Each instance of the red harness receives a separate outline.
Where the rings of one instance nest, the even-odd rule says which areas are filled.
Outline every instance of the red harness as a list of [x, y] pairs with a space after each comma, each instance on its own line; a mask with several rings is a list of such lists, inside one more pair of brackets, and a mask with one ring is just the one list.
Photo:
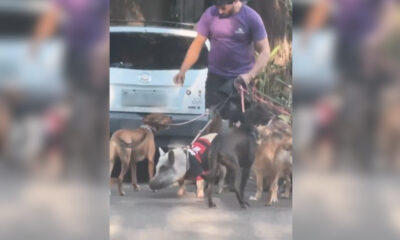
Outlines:
[[191, 149], [195, 154], [196, 159], [201, 163], [202, 163], [202, 157], [204, 153], [211, 144], [208, 139], [204, 138], [199, 138], [193, 143]]
[[[192, 145], [191, 149], [194, 154], [195, 157], [198, 162], [203, 168], [204, 170], [204, 166], [208, 165], [208, 163], [203, 163], [203, 162], [202, 158], [207, 149], [211, 146], [211, 142], [207, 139], [205, 138], [198, 138]], [[202, 177], [197, 175], [196, 180], [202, 180]], [[202, 174], [206, 174], [206, 171], [203, 171]]]

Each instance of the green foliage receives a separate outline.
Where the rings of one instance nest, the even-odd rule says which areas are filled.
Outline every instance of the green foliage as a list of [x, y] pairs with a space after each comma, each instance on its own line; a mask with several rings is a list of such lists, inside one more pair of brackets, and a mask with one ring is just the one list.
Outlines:
[[257, 77], [257, 90], [266, 98], [278, 105], [283, 106], [288, 109], [291, 109], [292, 105], [292, 101], [291, 66], [291, 60], [285, 65], [279, 65], [275, 63], [275, 59], [280, 48], [278, 44], [271, 52], [268, 64], [264, 71]]

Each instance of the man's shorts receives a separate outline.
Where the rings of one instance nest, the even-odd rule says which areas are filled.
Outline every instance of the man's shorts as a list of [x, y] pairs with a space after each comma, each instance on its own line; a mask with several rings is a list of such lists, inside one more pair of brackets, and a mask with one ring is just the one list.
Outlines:
[[205, 94], [206, 108], [210, 108], [212, 106], [216, 105], [224, 100], [224, 97], [217, 93], [217, 90], [229, 80], [233, 78], [225, 77], [221, 76], [210, 73], [209, 73], [207, 77], [206, 84], [206, 90]]

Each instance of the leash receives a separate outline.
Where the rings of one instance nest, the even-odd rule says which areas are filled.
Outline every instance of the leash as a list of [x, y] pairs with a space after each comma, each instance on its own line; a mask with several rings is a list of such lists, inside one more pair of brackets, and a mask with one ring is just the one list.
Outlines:
[[244, 92], [245, 90], [242, 85], [240, 85], [240, 89], [241, 103], [242, 113], [246, 112], [245, 111], [244, 98]]
[[201, 135], [205, 130], [210, 124], [211, 124], [212, 120], [211, 118], [207, 123], [199, 132], [196, 136], [191, 143], [192, 146], [193, 144]]
[[172, 123], [168, 125], [170, 126], [180, 126], [188, 124], [193, 122], [205, 116], [209, 116], [207, 115], [210, 113], [206, 112], [192, 119], [185, 122], [177, 123]]
[[[172, 123], [168, 125], [171, 126], [181, 126], [187, 124], [188, 124], [201, 118], [201, 117], [208, 116], [209, 114], [209, 112], [207, 110], [206, 112], [188, 121], [180, 123]], [[199, 132], [196, 136], [191, 143], [191, 145], [198, 139], [205, 130], [211, 124], [212, 120], [211, 118], [207, 123]], [[232, 92], [225, 100], [225, 101], [220, 103], [215, 106], [215, 110], [219, 110], [228, 102], [232, 95]]]
[[[282, 107], [279, 107], [274, 104], [273, 103], [262, 98], [261, 98], [255, 94], [253, 94], [253, 97], [260, 102], [265, 104], [269, 106], [282, 114], [284, 114], [290, 116], [292, 115]], [[241, 86], [240, 87], [241, 97], [242, 111], [243, 113], [245, 109], [244, 102], [244, 93], [250, 94], [249, 91], [248, 91]], [[257, 91], [258, 94], [259, 92], [255, 89], [253, 89], [253, 91]]]
[[186, 147], [183, 149], [186, 150], [186, 170], [187, 172], [190, 168], [190, 164], [189, 153], [189, 149], [190, 148]]

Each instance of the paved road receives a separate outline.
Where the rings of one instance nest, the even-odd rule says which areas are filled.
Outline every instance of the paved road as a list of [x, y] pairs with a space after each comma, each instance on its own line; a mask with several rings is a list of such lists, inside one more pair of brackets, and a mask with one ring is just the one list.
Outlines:
[[[173, 187], [154, 193], [145, 185], [141, 185], [142, 191], [134, 192], [129, 184], [125, 184], [124, 188], [127, 195], [123, 197], [118, 196], [115, 185], [113, 185], [110, 200], [110, 240], [144, 240], [151, 239], [158, 240], [205, 239], [209, 240], [240, 239], [248, 240], [253, 239], [266, 239], [271, 240], [292, 239], [292, 216], [291, 199], [281, 199], [275, 206], [264, 207], [265, 193], [261, 202], [250, 201], [251, 206], [245, 210], [241, 209], [233, 192], [224, 192], [220, 195], [215, 194], [214, 197], [217, 209], [210, 209], [206, 206], [205, 199], [196, 199], [194, 185], [187, 186], [187, 193], [179, 199], [176, 194], [177, 187]], [[246, 193], [247, 197], [255, 192], [255, 182], [249, 182]]]

